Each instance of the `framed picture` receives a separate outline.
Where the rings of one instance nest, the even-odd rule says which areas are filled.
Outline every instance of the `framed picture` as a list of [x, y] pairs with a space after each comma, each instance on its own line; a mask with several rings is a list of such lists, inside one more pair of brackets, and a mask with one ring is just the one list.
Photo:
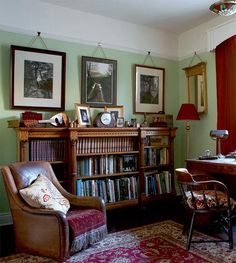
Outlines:
[[164, 75], [165, 71], [164, 68], [159, 68], [140, 65], [135, 65], [135, 80], [134, 113], [156, 113], [164, 111]]
[[118, 117], [117, 120], [117, 125], [115, 125], [119, 128], [125, 127], [124, 126], [124, 117]]
[[11, 45], [11, 80], [10, 105], [12, 109], [26, 109], [49, 110], [58, 110], [63, 111], [65, 107], [65, 85], [66, 53], [62, 52], [24, 47]]
[[124, 117], [124, 107], [122, 106], [105, 106], [104, 109], [104, 111], [106, 111], [110, 112], [115, 120], [118, 121], [116, 120], [120, 117]]
[[91, 119], [90, 107], [86, 105], [83, 105], [75, 103], [75, 107], [78, 121], [79, 126], [82, 127], [90, 126], [92, 124]]
[[103, 107], [106, 105], [116, 105], [117, 101], [117, 61], [108, 59], [98, 58], [92, 57], [88, 57], [82, 56], [82, 68], [81, 99], [81, 103], [96, 107]]

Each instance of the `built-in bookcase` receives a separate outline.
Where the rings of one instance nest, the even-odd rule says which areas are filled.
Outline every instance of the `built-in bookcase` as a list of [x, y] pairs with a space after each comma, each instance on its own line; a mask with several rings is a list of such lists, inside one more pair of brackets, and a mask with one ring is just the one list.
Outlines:
[[143, 204], [165, 197], [169, 197], [175, 194], [173, 179], [173, 142], [176, 132], [176, 128], [65, 128], [18, 128], [19, 156], [19, 161], [33, 161], [42, 160], [49, 161], [52, 165], [54, 171], [59, 180], [67, 190], [79, 196], [99, 196], [105, 200], [108, 209], [122, 207], [130, 205]]
[[152, 202], [154, 200], [171, 197], [171, 195], [175, 195], [174, 178], [174, 162], [173, 145], [174, 139], [176, 135], [176, 128], [141, 128], [140, 135], [140, 199], [140, 203], [144, 204], [148, 202]]
[[112, 208], [127, 205], [138, 204], [139, 172], [139, 130], [136, 128], [123, 128], [118, 129], [114, 128], [110, 129], [94, 128], [81, 128], [73, 130], [72, 143], [74, 149], [72, 159], [74, 160], [72, 170], [74, 182], [74, 192], [79, 196], [99, 196], [104, 199], [107, 205], [107, 208]]

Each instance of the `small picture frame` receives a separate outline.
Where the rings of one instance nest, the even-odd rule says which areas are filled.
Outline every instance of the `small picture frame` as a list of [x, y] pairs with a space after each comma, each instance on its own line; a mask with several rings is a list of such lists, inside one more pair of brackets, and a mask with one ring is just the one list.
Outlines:
[[124, 117], [124, 107], [120, 105], [121, 106], [106, 106], [104, 107], [104, 111], [109, 112], [112, 114], [113, 118], [117, 121], [119, 119], [117, 118]]
[[91, 126], [91, 117], [90, 108], [89, 106], [76, 103], [75, 104], [75, 108], [78, 121], [79, 128], [80, 127], [84, 127]]
[[124, 126], [124, 117], [118, 117], [117, 120], [117, 125], [115, 125], [119, 128], [123, 128]]

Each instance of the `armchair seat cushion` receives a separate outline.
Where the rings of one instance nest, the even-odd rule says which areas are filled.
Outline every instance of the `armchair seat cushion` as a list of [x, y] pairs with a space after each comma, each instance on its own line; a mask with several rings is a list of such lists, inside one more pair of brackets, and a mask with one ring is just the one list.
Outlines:
[[[210, 208], [222, 206], [220, 207], [226, 207], [228, 203], [227, 202], [227, 198], [226, 194], [221, 191], [207, 190], [201, 190], [197, 191], [193, 191], [193, 197], [190, 191], [185, 192], [187, 198], [187, 202], [188, 206], [192, 209], [205, 209], [208, 207]], [[231, 209], [233, 209], [235, 205], [235, 200], [234, 202], [233, 198], [230, 198]], [[196, 204], [196, 208], [195, 206]]]
[[79, 210], [69, 210], [67, 214], [67, 219], [71, 230], [72, 246], [71, 244], [70, 254], [72, 254], [102, 239], [107, 233], [106, 219], [105, 218], [104, 213], [98, 210], [94, 209], [83, 209]]

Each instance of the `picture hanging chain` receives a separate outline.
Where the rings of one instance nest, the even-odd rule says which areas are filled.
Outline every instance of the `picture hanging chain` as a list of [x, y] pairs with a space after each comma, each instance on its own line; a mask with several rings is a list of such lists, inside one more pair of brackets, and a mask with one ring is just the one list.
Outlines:
[[32, 47], [34, 43], [35, 43], [37, 39], [39, 39], [44, 47], [47, 49], [48, 49], [44, 41], [40, 35], [41, 35], [41, 32], [37, 32], [37, 35], [31, 39], [31, 40], [28, 45], [31, 47]]
[[189, 68], [190, 67], [195, 57], [196, 57], [201, 61], [199, 62], [203, 62], [199, 55], [195, 52], [197, 51], [195, 51], [193, 56], [189, 64]]
[[104, 51], [102, 47], [102, 45], [99, 41], [98, 45], [94, 51], [92, 55], [93, 58], [97, 52], [98, 51], [100, 50], [104, 58], [107, 59], [107, 58]]
[[148, 51], [147, 56], [146, 54], [143, 64], [144, 66], [148, 58], [150, 58], [151, 61], [153, 66], [155, 67], [155, 64], [152, 58], [150, 51]]

